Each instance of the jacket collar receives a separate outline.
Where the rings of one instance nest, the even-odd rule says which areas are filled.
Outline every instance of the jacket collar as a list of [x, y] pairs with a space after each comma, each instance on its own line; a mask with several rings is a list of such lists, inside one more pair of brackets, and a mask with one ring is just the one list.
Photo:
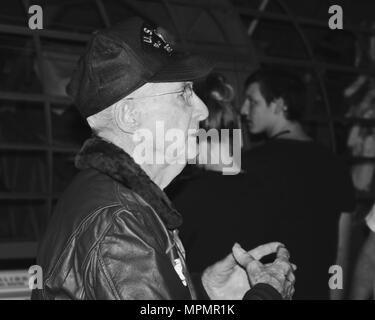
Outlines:
[[78, 169], [82, 169], [93, 168], [109, 176], [142, 197], [157, 213], [163, 221], [168, 229], [174, 229], [179, 227], [182, 223], [182, 217], [173, 207], [170, 201], [164, 192], [158, 187], [132, 158], [124, 151], [115, 145], [95, 136], [86, 141], [76, 157], [75, 164]]

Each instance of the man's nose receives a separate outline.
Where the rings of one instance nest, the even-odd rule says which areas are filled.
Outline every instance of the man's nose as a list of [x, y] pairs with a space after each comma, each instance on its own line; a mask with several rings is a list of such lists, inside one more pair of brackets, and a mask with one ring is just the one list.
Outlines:
[[240, 110], [241, 115], [244, 116], [248, 116], [250, 113], [250, 103], [248, 99], [246, 99], [243, 104]]
[[208, 112], [209, 114], [207, 107], [199, 97], [194, 93], [194, 106], [193, 117], [198, 119], [198, 121], [202, 121], [205, 120], [208, 116]]

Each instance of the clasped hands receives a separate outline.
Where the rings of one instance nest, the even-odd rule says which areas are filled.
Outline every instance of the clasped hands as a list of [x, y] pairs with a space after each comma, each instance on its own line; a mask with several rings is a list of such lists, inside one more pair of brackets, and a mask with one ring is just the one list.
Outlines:
[[[294, 293], [294, 288], [295, 278], [294, 273], [296, 266], [289, 261], [290, 257], [289, 253], [283, 244], [276, 242], [272, 242], [258, 247], [247, 252], [237, 243], [233, 246], [232, 251], [227, 257], [204, 270], [202, 277], [202, 283], [210, 299], [215, 300], [241, 300], [247, 291], [259, 283], [264, 283], [270, 285], [280, 293], [283, 299], [291, 299]], [[260, 261], [263, 257], [276, 252], [276, 258], [273, 263], [263, 264]]]

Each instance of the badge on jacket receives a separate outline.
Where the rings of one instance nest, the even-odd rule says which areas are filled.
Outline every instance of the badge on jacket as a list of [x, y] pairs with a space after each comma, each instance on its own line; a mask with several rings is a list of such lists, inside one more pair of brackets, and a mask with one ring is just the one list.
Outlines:
[[176, 258], [178, 259], [174, 259], [174, 268], [176, 272], [180, 278], [184, 286], [188, 286], [187, 285], [186, 279], [183, 273], [183, 269], [182, 264], [180, 258]]

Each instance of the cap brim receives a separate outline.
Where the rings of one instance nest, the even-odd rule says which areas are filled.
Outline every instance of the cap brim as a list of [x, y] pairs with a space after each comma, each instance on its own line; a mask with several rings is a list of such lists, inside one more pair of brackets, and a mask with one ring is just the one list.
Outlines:
[[153, 83], [164, 82], [175, 82], [190, 81], [205, 77], [213, 70], [214, 66], [214, 62], [207, 58], [201, 56], [195, 55], [179, 54], [175, 54], [168, 59], [168, 63], [149, 80], [148, 81]]

